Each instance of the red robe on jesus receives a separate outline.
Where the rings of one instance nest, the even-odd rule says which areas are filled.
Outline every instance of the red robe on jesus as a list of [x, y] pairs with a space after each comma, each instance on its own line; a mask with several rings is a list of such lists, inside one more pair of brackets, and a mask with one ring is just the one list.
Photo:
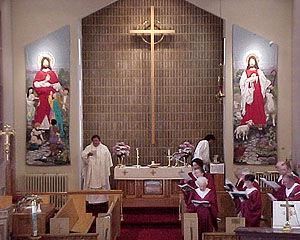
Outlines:
[[[43, 121], [47, 121], [47, 122], [49, 126], [50, 118], [50, 112], [51, 108], [49, 104], [48, 99], [49, 96], [51, 91], [54, 93], [58, 91], [61, 87], [59, 83], [59, 81], [54, 71], [50, 70], [43, 69], [43, 70], [38, 71], [35, 76], [33, 82], [33, 87], [39, 99], [39, 104], [36, 110], [36, 112], [34, 118], [34, 123], [38, 123], [42, 125]], [[49, 77], [49, 80], [45, 79]]]
[[[198, 187], [196, 190], [191, 192], [187, 203], [187, 212], [193, 212], [197, 213], [198, 217], [198, 225], [199, 239], [201, 239], [202, 233], [203, 232], [212, 232], [214, 227], [217, 231], [218, 226], [217, 225], [217, 210], [216, 206], [215, 197], [211, 189], [207, 188], [203, 191], [201, 191]], [[193, 200], [203, 201], [207, 201], [210, 203], [208, 204], [200, 204], [196, 206], [192, 201]]]
[[[271, 85], [271, 81], [267, 79], [262, 71], [254, 68], [250, 68], [245, 70], [240, 80], [241, 98], [241, 106], [242, 114], [241, 125], [246, 125], [249, 120], [253, 120], [252, 121], [254, 125], [266, 125], [266, 119], [264, 107], [264, 101], [265, 95], [267, 88]], [[251, 79], [256, 79], [255, 81], [251, 82]]]

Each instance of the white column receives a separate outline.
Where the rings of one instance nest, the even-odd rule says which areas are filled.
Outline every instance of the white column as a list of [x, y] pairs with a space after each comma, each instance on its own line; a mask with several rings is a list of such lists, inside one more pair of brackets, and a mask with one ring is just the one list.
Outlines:
[[[14, 86], [13, 82], [12, 59], [12, 37], [11, 6], [11, 0], [0, 0], [1, 22], [1, 38], [2, 42], [1, 51], [2, 55], [0, 56], [2, 61], [1, 72], [0, 71], [1, 76], [3, 89], [2, 88], [3, 94], [3, 99], [1, 99], [1, 104], [3, 104], [3, 120], [4, 124], [8, 124], [14, 128], [14, 111], [13, 113], [14, 105], [13, 90]], [[0, 192], [5, 185], [5, 165], [4, 156], [0, 156]], [[0, 143], [3, 147], [3, 139], [1, 137]]]

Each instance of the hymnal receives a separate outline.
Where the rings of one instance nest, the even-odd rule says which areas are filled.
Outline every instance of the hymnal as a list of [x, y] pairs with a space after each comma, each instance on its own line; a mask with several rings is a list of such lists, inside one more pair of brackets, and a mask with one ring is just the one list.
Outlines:
[[231, 197], [235, 199], [237, 198], [241, 198], [245, 200], [248, 199], [248, 196], [245, 191], [236, 191], [232, 192], [228, 192]]
[[269, 181], [264, 178], [261, 177], [260, 179], [268, 186], [272, 187], [272, 188], [276, 189], [282, 187], [280, 185], [273, 181]]
[[181, 177], [187, 181], [192, 180], [192, 178], [188, 175], [189, 174], [184, 172], [180, 172], [178, 173], [180, 177]]
[[183, 191], [188, 192], [196, 189], [193, 188], [193, 187], [188, 184], [184, 184], [182, 185], [178, 185]]
[[271, 201], [277, 201], [277, 200], [271, 193], [267, 193], [268, 196]]
[[191, 202], [196, 205], [205, 204], [210, 204], [209, 201], [202, 201], [196, 200], [192, 200]]
[[227, 190], [232, 191], [237, 191], [236, 187], [234, 186], [232, 182], [227, 179], [225, 181], [225, 186], [223, 187]]

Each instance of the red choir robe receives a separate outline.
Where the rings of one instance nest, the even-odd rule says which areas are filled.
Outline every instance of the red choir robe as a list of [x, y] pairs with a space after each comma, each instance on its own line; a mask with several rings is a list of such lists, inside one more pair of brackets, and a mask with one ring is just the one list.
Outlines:
[[240, 178], [235, 185], [235, 186], [238, 190], [239, 191], [243, 191], [243, 189], [244, 183], [243, 178]]
[[[207, 188], [206, 189], [205, 191], [201, 191], [200, 188], [195, 189], [197, 190], [191, 191], [187, 204], [187, 212], [193, 212], [197, 213], [198, 217], [198, 225], [199, 239], [201, 239], [202, 233], [205, 232], [212, 232], [213, 228], [218, 229], [217, 222], [217, 211], [215, 198], [214, 194], [211, 189]], [[208, 201], [210, 203], [209, 207], [207, 204], [200, 204], [196, 206], [192, 203], [192, 200], [204, 201]]]
[[246, 227], [259, 227], [260, 225], [261, 212], [262, 206], [261, 195], [259, 189], [258, 191], [255, 187], [250, 189], [246, 189], [246, 193], [248, 194], [248, 199], [241, 202], [241, 214], [244, 218], [245, 216]]
[[[207, 188], [211, 189], [215, 197], [215, 201], [217, 205], [217, 197], [216, 190], [213, 178], [211, 174], [207, 172], [205, 174], [204, 172], [204, 177], [207, 178], [208, 181]], [[198, 188], [197, 184], [196, 186], [196, 181], [197, 179], [195, 175], [191, 172], [188, 173], [188, 175], [192, 178], [186, 183], [188, 184], [194, 188]], [[189, 194], [189, 192], [184, 192], [183, 190], [184, 198], [185, 202], [187, 203], [188, 198]], [[181, 184], [184, 184], [184, 181], [181, 181]], [[216, 204], [217, 209], [218, 211], [218, 208]]]
[[[237, 185], [235, 185], [238, 191], [246, 191], [247, 187], [246, 186], [243, 179], [241, 177], [236, 184]], [[237, 216], [241, 211], [241, 203], [239, 199], [233, 199], [235, 206]], [[255, 180], [253, 184], [255, 188], [259, 190], [260, 192], [260, 188], [259, 184], [257, 180]]]
[[296, 201], [299, 201], [300, 199], [300, 185], [297, 183], [296, 183], [289, 189], [286, 188], [284, 192], [284, 198], [280, 200]]
[[[273, 189], [273, 192], [272, 193], [274, 197], [278, 200], [285, 200], [285, 192], [286, 188], [283, 184], [282, 180], [283, 176], [281, 174], [278, 179], [275, 182], [280, 185], [280, 188], [278, 189]], [[298, 177], [292, 172], [292, 174], [294, 177], [294, 181], [299, 184], [300, 184], [300, 181]]]

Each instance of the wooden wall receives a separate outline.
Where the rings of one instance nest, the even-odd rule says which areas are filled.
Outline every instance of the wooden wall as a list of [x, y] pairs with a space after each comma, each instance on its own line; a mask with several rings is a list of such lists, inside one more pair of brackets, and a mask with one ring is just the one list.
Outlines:
[[[189, 141], [194, 145], [206, 135], [212, 133], [218, 139], [212, 147], [211, 153], [223, 156], [223, 104], [218, 101], [215, 96], [217, 92], [217, 77], [223, 73], [219, 65], [223, 60], [223, 20], [183, 0], [121, 0], [88, 16], [82, 20], [82, 39], [83, 49], [82, 53], [83, 69], [83, 117], [84, 145], [89, 144], [92, 134], [99, 134], [103, 143], [111, 149], [117, 141], [123, 141], [131, 146], [132, 150], [125, 164], [135, 164], [135, 148], [139, 148], [141, 158], [139, 163], [148, 164], [153, 160], [167, 165], [166, 153], [168, 148], [173, 152], [177, 150], [179, 144], [185, 141]], [[174, 29], [177, 33], [165, 37], [162, 42], [155, 45], [155, 145], [151, 144], [150, 107], [150, 46], [144, 42], [139, 36], [129, 35], [129, 29], [142, 29], [144, 20], [150, 21], [150, 5], [155, 5], [155, 19], [161, 22], [156, 24], [162, 29]]]

